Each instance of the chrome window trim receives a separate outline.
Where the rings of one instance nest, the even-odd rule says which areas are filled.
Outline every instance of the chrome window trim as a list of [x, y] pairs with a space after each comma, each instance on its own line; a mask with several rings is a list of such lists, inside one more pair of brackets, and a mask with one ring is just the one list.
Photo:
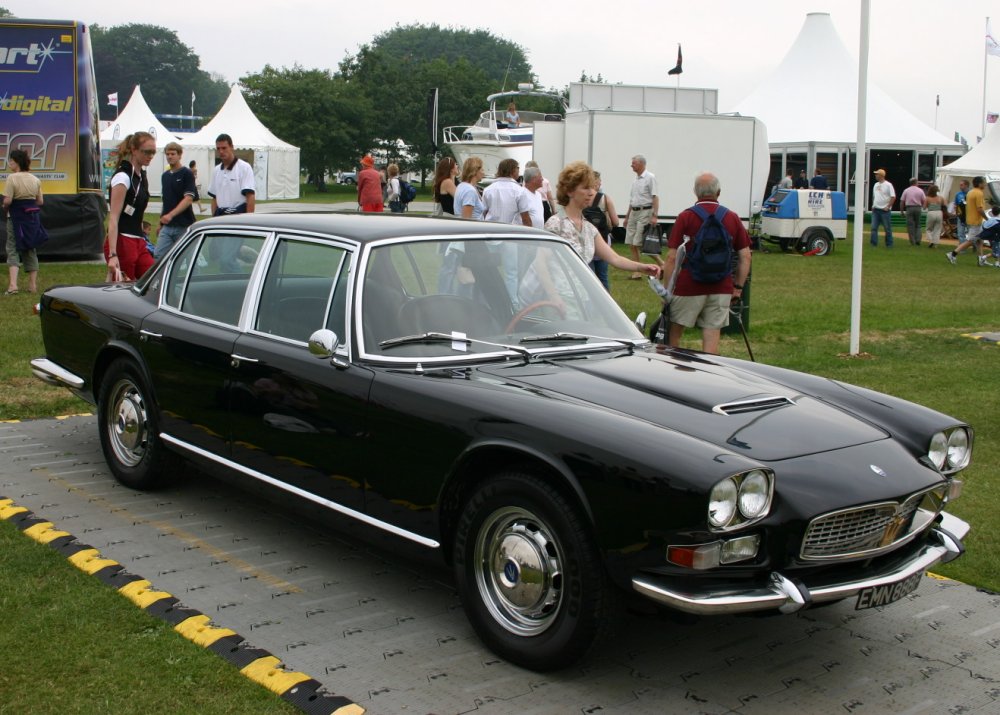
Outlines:
[[[341, 263], [340, 271], [347, 270], [349, 274], [345, 286], [347, 293], [345, 305], [345, 335], [338, 335], [339, 344], [335, 354], [349, 358], [352, 341], [349, 336], [351, 332], [350, 319], [354, 293], [352, 285], [356, 271], [359, 244], [325, 234], [278, 232], [272, 232], [257, 264], [264, 263], [263, 259], [266, 250], [266, 265], [270, 266], [280, 241], [287, 240], [330, 246], [344, 250], [344, 259]], [[300, 341], [274, 334], [262, 332], [253, 327], [260, 307], [260, 298], [267, 272], [263, 267], [252, 295], [248, 292], [249, 300], [244, 303], [247, 314], [247, 321], [241, 332], [259, 337], [275, 340], [291, 345], [306, 346], [309, 341]], [[334, 294], [332, 288], [327, 300], [326, 315], [329, 313]], [[337, 287], [335, 280], [333, 288]]]

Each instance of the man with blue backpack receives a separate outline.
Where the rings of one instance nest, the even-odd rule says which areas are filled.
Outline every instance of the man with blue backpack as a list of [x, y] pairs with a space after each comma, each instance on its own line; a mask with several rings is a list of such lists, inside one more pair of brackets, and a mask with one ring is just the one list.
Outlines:
[[741, 300], [744, 285], [749, 275], [751, 261], [750, 238], [738, 215], [719, 204], [720, 186], [716, 175], [706, 172], [696, 178], [694, 187], [697, 203], [679, 215], [670, 233], [664, 276], [676, 276], [673, 293], [670, 297], [670, 324], [668, 344], [678, 347], [685, 328], [702, 327], [702, 351], [717, 355], [721, 330], [729, 324], [730, 303]]

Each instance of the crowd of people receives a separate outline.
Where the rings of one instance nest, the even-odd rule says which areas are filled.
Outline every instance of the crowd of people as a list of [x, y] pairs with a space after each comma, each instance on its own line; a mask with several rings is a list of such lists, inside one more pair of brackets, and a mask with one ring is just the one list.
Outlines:
[[[448, 155], [436, 165], [432, 186], [434, 215], [515, 224], [547, 230], [566, 239], [593, 270], [605, 288], [609, 289], [608, 265], [629, 273], [629, 279], [662, 279], [657, 291], [669, 306], [668, 343], [678, 346], [685, 328], [701, 328], [703, 351], [717, 353], [721, 329], [728, 324], [730, 302], [740, 300], [750, 269], [750, 239], [738, 215], [719, 205], [720, 183], [712, 173], [699, 174], [694, 183], [695, 204], [680, 214], [667, 240], [665, 260], [656, 252], [644, 261], [642, 247], [650, 232], [656, 233], [660, 201], [657, 180], [640, 154], [629, 160], [634, 177], [622, 220], [612, 198], [601, 190], [600, 174], [584, 162], [572, 162], [561, 170], [554, 189], [535, 161], [528, 161], [523, 172], [515, 159], [500, 161], [494, 180], [484, 189], [479, 188], [485, 174], [482, 158], [470, 157], [461, 165]], [[140, 131], [126, 137], [118, 148], [119, 163], [111, 178], [108, 196], [110, 208], [104, 247], [108, 281], [135, 281], [182, 236], [195, 221], [194, 208], [202, 211], [196, 161], [183, 164], [183, 146], [172, 141], [163, 148], [168, 167], [161, 177], [162, 203], [155, 244], [150, 241], [153, 230], [143, 219], [150, 197], [146, 170], [157, 151], [155, 136]], [[236, 156], [231, 136], [222, 133], [215, 142], [218, 159], [208, 186], [212, 215], [254, 212], [256, 190], [252, 166]], [[971, 182], [962, 181], [952, 206], [959, 244], [945, 255], [953, 265], [964, 250], [972, 248], [982, 266], [988, 262], [988, 241], [983, 239], [983, 229], [1000, 234], [1000, 209], [987, 213], [982, 176]], [[935, 184], [923, 190], [914, 178], [898, 198], [911, 245], [922, 245], [921, 222], [925, 212], [928, 247], [935, 249], [950, 218], [949, 206]], [[400, 168], [395, 162], [378, 171], [371, 155], [362, 157], [356, 183], [359, 212], [404, 212]], [[732, 270], [717, 281], [694, 280], [686, 254], [710, 214], [724, 229], [735, 259]], [[11, 151], [3, 202], [9, 220], [38, 219], [38, 208], [45, 202], [40, 181], [30, 171], [30, 161], [25, 151]], [[17, 294], [20, 270], [27, 274], [27, 291], [37, 292], [38, 261], [35, 246], [14, 237], [28, 235], [8, 222], [6, 249], [9, 274], [7, 295]], [[882, 168], [874, 172], [870, 244], [877, 248], [881, 229], [887, 249], [893, 246], [891, 217], [897, 194]], [[818, 168], [810, 181], [789, 171], [776, 188], [828, 189], [827, 181]], [[610, 247], [613, 234], [623, 237], [631, 257], [624, 257]], [[514, 253], [509, 251], [502, 256], [509, 281], [516, 270]], [[233, 245], [234, 256], [220, 256], [220, 261], [235, 261], [239, 245]], [[509, 121], [516, 125], [516, 107]]]

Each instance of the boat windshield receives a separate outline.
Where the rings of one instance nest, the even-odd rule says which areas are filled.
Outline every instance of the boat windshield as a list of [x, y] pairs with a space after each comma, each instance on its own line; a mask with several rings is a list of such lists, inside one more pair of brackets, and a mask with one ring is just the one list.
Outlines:
[[567, 351], [604, 348], [615, 349], [644, 340], [642, 334], [614, 302], [590, 269], [567, 243], [560, 240], [509, 236], [502, 239], [424, 240], [393, 242], [371, 249], [361, 288], [359, 311], [365, 355], [394, 360], [476, 358], [489, 354], [525, 355], [525, 351]]

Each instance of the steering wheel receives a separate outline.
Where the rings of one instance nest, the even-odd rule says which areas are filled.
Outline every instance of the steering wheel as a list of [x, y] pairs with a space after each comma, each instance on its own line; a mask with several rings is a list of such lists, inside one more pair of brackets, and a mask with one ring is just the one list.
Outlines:
[[529, 304], [516, 313], [505, 329], [505, 333], [512, 333], [517, 324], [527, 315], [543, 307], [554, 307], [559, 314], [561, 318], [566, 319], [565, 307], [562, 303], [551, 300], [540, 300]]

